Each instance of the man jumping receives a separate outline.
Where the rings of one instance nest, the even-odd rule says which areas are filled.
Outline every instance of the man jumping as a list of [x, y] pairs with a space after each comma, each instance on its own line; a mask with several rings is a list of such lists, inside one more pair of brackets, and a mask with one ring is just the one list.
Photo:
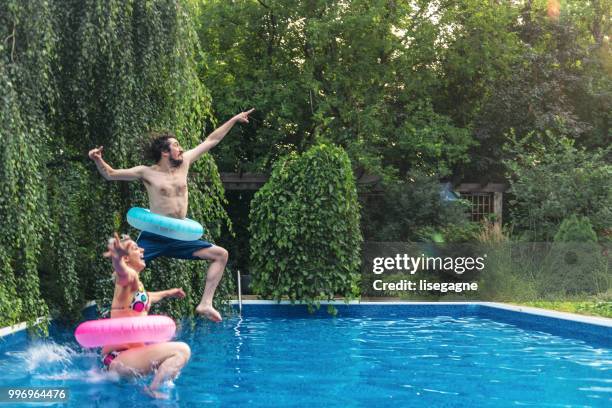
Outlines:
[[[142, 165], [127, 169], [114, 169], [102, 159], [102, 146], [89, 150], [89, 156], [95, 163], [98, 170], [106, 180], [119, 180], [123, 181], [142, 180], [147, 190], [151, 212], [183, 220], [187, 216], [188, 200], [187, 176], [190, 165], [220, 142], [237, 122], [248, 123], [250, 115], [254, 109], [238, 114], [211, 133], [205, 140], [196, 147], [184, 152], [175, 136], [169, 132], [162, 133], [153, 139], [150, 148], [150, 153], [156, 164], [149, 166]], [[217, 286], [220, 281], [228, 259], [228, 252], [223, 248], [212, 244], [204, 240], [181, 241], [142, 231], [136, 243], [144, 249], [145, 263], [159, 256], [183, 259], [205, 259], [211, 261], [207, 274], [203, 296], [196, 309], [197, 313], [217, 322], [222, 320], [221, 315], [213, 308], [212, 301]]]

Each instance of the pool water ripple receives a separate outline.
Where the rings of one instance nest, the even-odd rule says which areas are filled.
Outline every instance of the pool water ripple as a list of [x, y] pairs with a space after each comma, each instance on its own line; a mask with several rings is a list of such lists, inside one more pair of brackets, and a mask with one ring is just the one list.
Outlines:
[[[192, 359], [168, 390], [172, 400], [154, 403], [160, 406], [188, 406], [244, 404], [255, 406], [388, 406], [493, 407], [523, 405], [528, 406], [610, 406], [612, 402], [612, 350], [594, 347], [584, 342], [529, 330], [483, 318], [438, 316], [433, 318], [278, 318], [268, 317], [230, 318], [218, 325], [200, 321], [195, 325], [183, 324], [178, 338], [192, 347]], [[11, 350], [0, 350], [0, 383], [18, 385], [69, 386], [71, 391], [71, 406], [114, 406], [123, 407], [135, 405], [145, 397], [141, 388], [150, 380], [121, 381], [101, 370], [97, 353], [80, 349], [68, 332], [54, 336], [53, 341], [23, 345]]]

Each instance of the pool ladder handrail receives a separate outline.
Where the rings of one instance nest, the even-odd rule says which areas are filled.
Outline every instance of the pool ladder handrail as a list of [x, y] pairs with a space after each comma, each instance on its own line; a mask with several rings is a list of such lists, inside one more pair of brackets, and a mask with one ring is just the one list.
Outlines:
[[241, 275], [239, 270], [237, 270], [237, 274], [238, 290], [238, 297], [239, 311], [240, 316], [242, 312], [242, 302], [241, 283]]

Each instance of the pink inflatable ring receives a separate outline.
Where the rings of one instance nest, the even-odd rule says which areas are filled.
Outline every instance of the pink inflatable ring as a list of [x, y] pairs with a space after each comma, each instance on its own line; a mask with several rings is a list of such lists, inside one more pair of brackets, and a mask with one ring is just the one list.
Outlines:
[[175, 322], [170, 318], [166, 316], [157, 315], [155, 316], [147, 316], [114, 318], [86, 321], [79, 325], [75, 331], [75, 337], [79, 344], [88, 348], [129, 343], [156, 343], [170, 340], [174, 336], [176, 329]]

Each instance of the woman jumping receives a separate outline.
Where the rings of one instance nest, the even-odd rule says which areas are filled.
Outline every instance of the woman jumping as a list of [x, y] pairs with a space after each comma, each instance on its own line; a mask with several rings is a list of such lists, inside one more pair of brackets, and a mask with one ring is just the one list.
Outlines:
[[[126, 235], [121, 240], [116, 232], [113, 238], [109, 239], [108, 250], [103, 256], [111, 258], [114, 270], [115, 286], [111, 310], [111, 318], [143, 316], [147, 315], [151, 305], [167, 297], [180, 298], [186, 297], [181, 287], [158, 292], [147, 292], [139, 278], [139, 274], [145, 267], [145, 262], [143, 256], [144, 250]], [[146, 391], [156, 398], [167, 398], [168, 396], [157, 391], [159, 387], [164, 381], [174, 379], [189, 359], [191, 354], [190, 346], [183, 342], [166, 342], [147, 345], [140, 343], [106, 346], [102, 350], [102, 360], [105, 367], [110, 371], [116, 372], [122, 376], [130, 377], [147, 375], [154, 372], [154, 378]]]

